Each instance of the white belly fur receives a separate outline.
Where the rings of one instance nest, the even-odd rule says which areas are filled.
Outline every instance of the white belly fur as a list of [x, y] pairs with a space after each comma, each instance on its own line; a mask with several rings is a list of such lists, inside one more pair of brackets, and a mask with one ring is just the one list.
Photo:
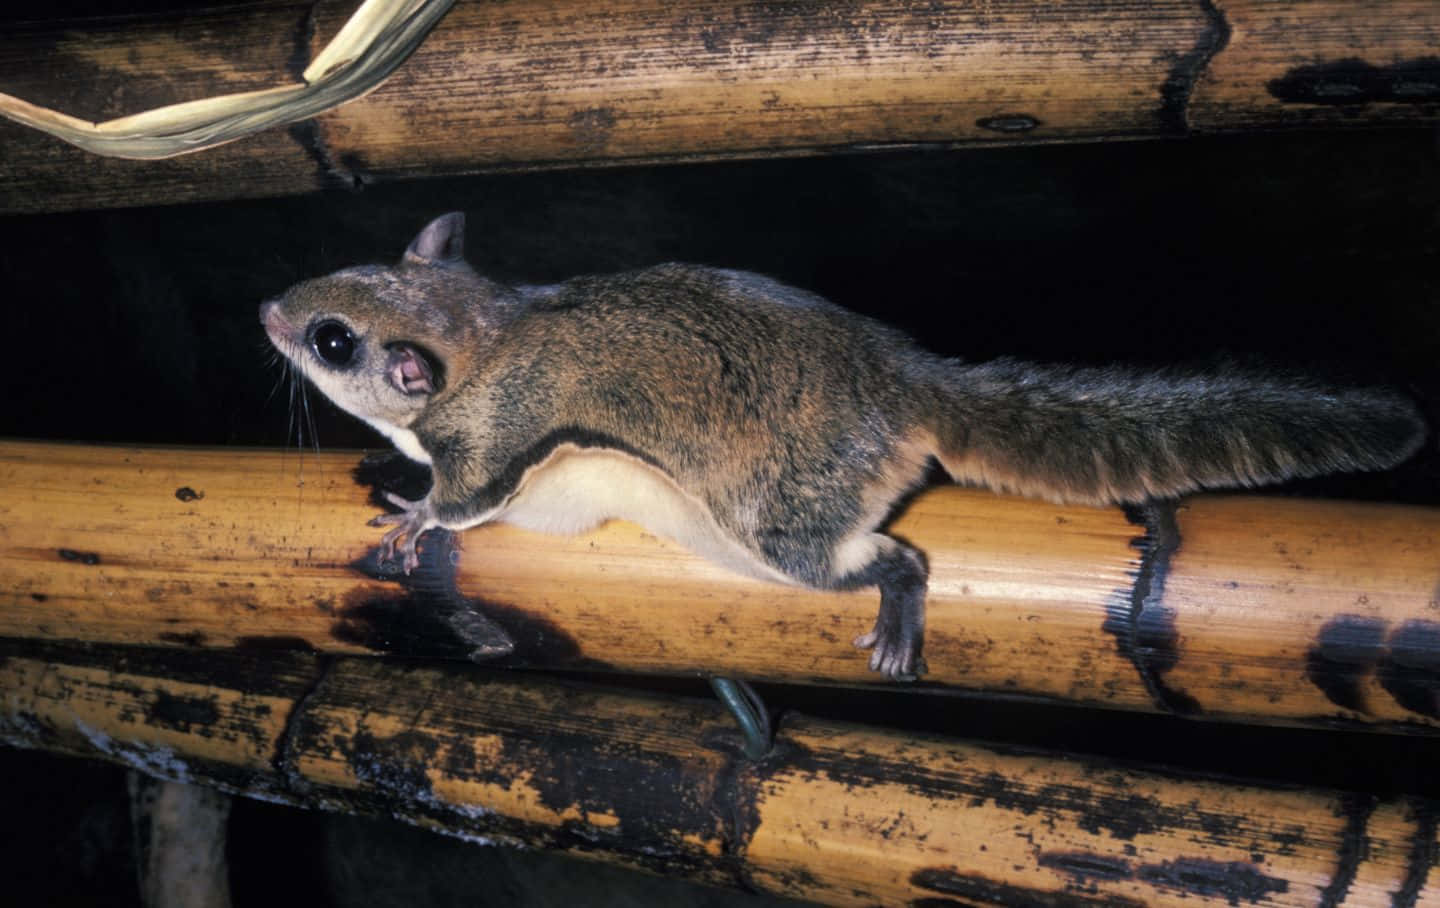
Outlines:
[[637, 458], [612, 449], [584, 448], [569, 443], [557, 446], [546, 459], [527, 470], [513, 494], [502, 505], [478, 522], [498, 521], [541, 532], [578, 535], [612, 519], [625, 519], [674, 541], [727, 568], [752, 577], [790, 584], [795, 582], [761, 560], [722, 529], [704, 504], [683, 490], [668, 475]]

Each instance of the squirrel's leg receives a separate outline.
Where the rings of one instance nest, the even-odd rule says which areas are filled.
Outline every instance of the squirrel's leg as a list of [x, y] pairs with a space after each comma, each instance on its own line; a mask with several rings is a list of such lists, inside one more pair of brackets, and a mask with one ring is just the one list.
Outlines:
[[394, 505], [402, 509], [400, 513], [381, 514], [370, 520], [369, 525], [374, 526], [395, 525], [382, 538], [378, 557], [382, 564], [395, 558], [397, 547], [403, 558], [403, 570], [407, 575], [419, 565], [417, 546], [419, 537], [427, 530], [440, 525], [430, 496], [416, 501], [409, 500], [390, 492], [384, 492], [384, 497]]
[[832, 563], [845, 572], [837, 577], [835, 587], [843, 589], [878, 586], [882, 598], [874, 628], [854, 641], [858, 648], [872, 650], [870, 668], [898, 681], [914, 681], [927, 670], [922, 655], [928, 570], [923, 553], [878, 531], [851, 538], [836, 548]]

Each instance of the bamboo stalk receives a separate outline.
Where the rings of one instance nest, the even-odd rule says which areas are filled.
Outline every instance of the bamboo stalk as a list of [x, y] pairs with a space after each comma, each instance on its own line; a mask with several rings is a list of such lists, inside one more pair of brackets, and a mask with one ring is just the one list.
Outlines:
[[460, 838], [558, 848], [659, 873], [840, 905], [919, 904], [928, 899], [1011, 905], [1266, 904], [1416, 904], [1437, 898], [1429, 871], [1436, 852], [1436, 805], [1420, 799], [1378, 802], [1368, 796], [1203, 779], [1036, 753], [1014, 754], [956, 740], [900, 734], [788, 715], [780, 722], [775, 752], [757, 762], [742, 757], [739, 735], [716, 704], [624, 694], [460, 666], [412, 668], [376, 660], [320, 660], [296, 655], [190, 654], [95, 648], [85, 651], [0, 644], [0, 739], [10, 744], [111, 760], [156, 776], [326, 810], [391, 816]]
[[0, 92], [0, 114], [97, 155], [140, 160], [161, 159], [205, 150], [269, 128], [290, 125], [365, 94], [385, 79], [413, 50], [448, 9], [452, 0], [366, 0], [302, 73], [303, 84], [281, 85], [260, 90], [221, 94], [170, 104], [94, 124]]
[[[1183, 0], [1138, 4], [1089, 0], [914, 4], [876, 0], [842, 5], [736, 4], [710, 0], [614, 0], [610, 3], [461, 0], [406, 64], [374, 93], [287, 132], [270, 131], [202, 155], [145, 164], [94, 158], [11, 124], [0, 122], [0, 212], [41, 211], [287, 194], [394, 177], [539, 167], [819, 153], [862, 148], [1126, 139], [1240, 129], [1434, 123], [1440, 116], [1433, 48], [1440, 45], [1440, 8], [1426, 0], [1398, 0], [1379, 8], [1334, 0], [1211, 3]], [[314, 6], [282, 2], [185, 14], [183, 18], [71, 23], [12, 30], [0, 40], [0, 91], [88, 120], [104, 120], [174, 103], [293, 84], [355, 6], [328, 0]]]
[[[502, 665], [716, 675], [841, 684], [877, 683], [851, 641], [874, 622], [875, 592], [819, 593], [736, 576], [634, 526], [617, 522], [582, 537], [545, 536], [499, 525], [425, 537], [422, 567], [409, 578], [379, 572], [370, 553], [380, 533], [368, 526], [370, 489], [354, 479], [355, 454], [308, 456], [249, 450], [149, 449], [9, 442], [0, 444], [0, 637], [228, 649], [280, 648], [464, 659], [496, 657]], [[944, 486], [919, 497], [892, 529], [928, 553], [931, 569], [925, 654], [931, 670], [919, 687], [1004, 692], [1105, 706], [1265, 722], [1335, 723], [1401, 732], [1427, 732], [1440, 724], [1435, 667], [1440, 661], [1440, 625], [1433, 621], [1440, 511], [1410, 507], [1237, 496], [1203, 496], [1127, 518], [1120, 510], [1066, 507]]]
[[1426, 9], [1356, 3], [1345, 0], [1311, 0], [1301, 3], [1274, 3], [1267, 0], [1216, 0], [1215, 7], [1228, 33], [1227, 41], [1196, 79], [1187, 117], [1191, 128], [1207, 131], [1294, 126], [1318, 127], [1353, 125], [1405, 117], [1404, 110], [1432, 123], [1440, 116], [1440, 69], [1435, 50], [1440, 44], [1440, 9], [1430, 3]]

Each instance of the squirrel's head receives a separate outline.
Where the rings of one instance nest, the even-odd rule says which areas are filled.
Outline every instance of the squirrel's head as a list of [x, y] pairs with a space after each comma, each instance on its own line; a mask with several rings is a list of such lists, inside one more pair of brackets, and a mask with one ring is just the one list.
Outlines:
[[508, 290], [476, 274], [463, 259], [464, 215], [454, 212], [435, 219], [418, 234], [395, 267], [367, 266], [347, 269], [298, 284], [260, 307], [260, 319], [273, 345], [338, 406], [367, 421], [405, 427], [454, 379], [503, 318]]

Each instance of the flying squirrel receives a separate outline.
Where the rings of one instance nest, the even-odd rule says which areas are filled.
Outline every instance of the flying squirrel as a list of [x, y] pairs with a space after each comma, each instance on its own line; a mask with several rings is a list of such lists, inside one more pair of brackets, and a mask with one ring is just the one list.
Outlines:
[[581, 533], [609, 519], [629, 519], [737, 572], [826, 591], [879, 586], [880, 604], [874, 627], [854, 644], [872, 651], [869, 667], [895, 680], [913, 680], [925, 670], [922, 654], [927, 565], [922, 552], [882, 532], [897, 503], [923, 483], [935, 461], [956, 481], [1058, 502], [1097, 505], [1139, 503], [1207, 488], [1246, 486], [1339, 471], [1384, 469], [1416, 451], [1426, 430], [1412, 403], [1384, 389], [1330, 389], [1306, 380], [1224, 371], [1209, 374], [1039, 365], [1004, 359], [975, 364], [930, 354], [895, 329], [758, 274], [675, 263], [541, 286], [509, 286], [478, 274], [463, 258], [464, 215], [451, 212], [432, 221], [410, 244], [397, 267], [359, 266], [297, 284], [259, 310], [273, 345], [336, 404], [389, 437], [403, 454], [432, 468], [433, 488], [418, 502], [387, 495], [402, 513], [379, 515], [371, 525], [393, 525], [380, 544], [385, 561], [401, 555], [406, 573], [418, 565], [417, 538], [431, 527], [457, 530], [497, 521], [551, 533]]

